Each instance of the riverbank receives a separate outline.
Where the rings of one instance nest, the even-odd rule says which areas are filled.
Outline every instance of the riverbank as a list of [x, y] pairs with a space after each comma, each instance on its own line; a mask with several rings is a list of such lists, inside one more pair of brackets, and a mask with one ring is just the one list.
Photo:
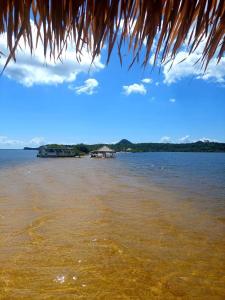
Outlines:
[[223, 216], [208, 215], [207, 210], [200, 211], [193, 206], [191, 201], [179, 201], [179, 195], [161, 189], [129, 174], [126, 176], [118, 174], [118, 161], [81, 159], [82, 160], [69, 159], [44, 160], [0, 171], [0, 225], [1, 229], [0, 246], [0, 298], [7, 299], [149, 299], [154, 297], [158, 299], [189, 298], [203, 299], [208, 298], [222, 299], [225, 292], [225, 259], [224, 255], [225, 235], [225, 220]]

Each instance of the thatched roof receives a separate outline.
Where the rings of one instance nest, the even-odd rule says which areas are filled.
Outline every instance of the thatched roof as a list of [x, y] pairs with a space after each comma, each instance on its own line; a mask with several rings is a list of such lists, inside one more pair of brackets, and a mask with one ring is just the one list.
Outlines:
[[96, 152], [103, 153], [101, 152], [110, 153], [115, 153], [115, 150], [112, 149], [107, 146], [104, 146], [102, 147], [97, 150], [91, 151], [94, 153], [98, 153]]
[[123, 43], [127, 41], [133, 57], [131, 64], [138, 59], [143, 47], [144, 57], [142, 64], [146, 65], [152, 52], [153, 42], [157, 41], [153, 53], [157, 59], [158, 54], [163, 62], [168, 58], [173, 58], [184, 43], [188, 37], [189, 51], [193, 52], [203, 38], [207, 40], [202, 54], [202, 62], [206, 66], [215, 54], [219, 61], [223, 55], [225, 48], [225, 0], [219, 0], [96, 0], [2, 0], [0, 11], [0, 33], [7, 32], [7, 41], [10, 52], [7, 63], [12, 58], [16, 59], [15, 52], [20, 38], [25, 38], [32, 53], [37, 41], [33, 39], [31, 27], [32, 18], [38, 31], [37, 40], [43, 40], [45, 56], [49, 47], [50, 53], [54, 58], [58, 58], [63, 48], [67, 47], [67, 42], [72, 39], [74, 43], [74, 50], [78, 54], [82, 53], [82, 48], [87, 46], [92, 54], [93, 59], [99, 54], [105, 43], [108, 45], [108, 61], [113, 48], [117, 48], [119, 57], [122, 63], [121, 48]]

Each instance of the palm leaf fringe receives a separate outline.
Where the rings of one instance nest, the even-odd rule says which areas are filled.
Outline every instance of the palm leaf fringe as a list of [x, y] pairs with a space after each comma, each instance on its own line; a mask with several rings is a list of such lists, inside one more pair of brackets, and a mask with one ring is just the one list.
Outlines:
[[[219, 0], [94, 0], [1, 0], [0, 7], [0, 34], [6, 32], [9, 54], [5, 67], [11, 59], [16, 60], [16, 49], [20, 39], [24, 38], [32, 53], [38, 41], [42, 40], [45, 57], [49, 48], [50, 55], [56, 59], [60, 57], [62, 50], [67, 47], [68, 41], [74, 41], [76, 54], [82, 53], [83, 47], [87, 47], [91, 54], [93, 59], [100, 54], [104, 44], [108, 44], [108, 62], [114, 46], [117, 45], [119, 57], [122, 63], [121, 47], [126, 41], [133, 56], [133, 63], [138, 60], [142, 49], [144, 54], [143, 65], [147, 65], [150, 55], [154, 54], [156, 60], [159, 56], [162, 63], [169, 59], [173, 59], [188, 37], [188, 44], [191, 54], [203, 39], [207, 41], [202, 53], [202, 64], [206, 69], [211, 59], [216, 56], [218, 61], [223, 57], [225, 49], [225, 0]], [[30, 22], [34, 22], [37, 29], [37, 36], [34, 42]], [[152, 46], [156, 40], [156, 46]]]

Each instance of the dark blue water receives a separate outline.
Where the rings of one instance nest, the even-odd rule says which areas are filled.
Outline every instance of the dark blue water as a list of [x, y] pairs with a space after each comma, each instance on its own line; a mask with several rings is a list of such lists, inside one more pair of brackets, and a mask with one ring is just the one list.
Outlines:
[[19, 165], [24, 164], [28, 164], [37, 160], [36, 154], [37, 156], [37, 151], [29, 150], [13, 150], [9, 149], [5, 150], [6, 149], [0, 149], [0, 169], [5, 168], [13, 167]]
[[118, 155], [118, 157], [134, 176], [142, 177], [149, 181], [149, 182], [172, 191], [177, 191], [186, 196], [193, 197], [197, 196], [225, 202], [225, 153], [175, 153], [156, 152], [152, 153], [122, 153]]

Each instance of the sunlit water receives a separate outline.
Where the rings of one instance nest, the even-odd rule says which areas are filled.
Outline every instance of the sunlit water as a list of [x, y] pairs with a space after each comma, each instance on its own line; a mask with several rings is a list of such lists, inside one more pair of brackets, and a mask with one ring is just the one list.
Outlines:
[[10, 151], [0, 150], [0, 299], [224, 299], [225, 287], [225, 154], [209, 153], [163, 153], [119, 154], [116, 159], [97, 160], [86, 157], [81, 159], [38, 159], [35, 152], [25, 151]]

